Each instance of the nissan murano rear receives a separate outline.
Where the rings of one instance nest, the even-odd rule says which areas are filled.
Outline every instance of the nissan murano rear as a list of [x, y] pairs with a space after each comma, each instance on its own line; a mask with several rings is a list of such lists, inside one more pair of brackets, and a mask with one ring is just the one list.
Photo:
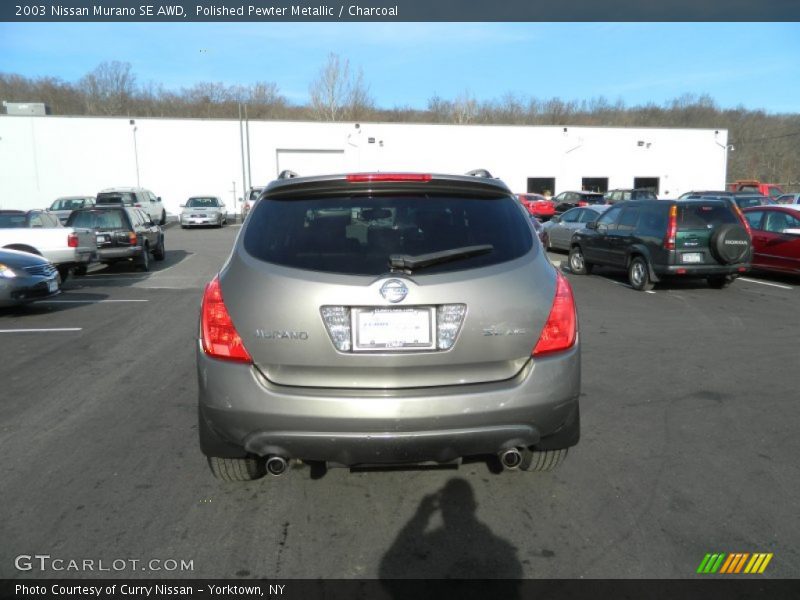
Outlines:
[[549, 262], [523, 210], [504, 183], [488, 177], [393, 173], [367, 173], [335, 176], [279, 179], [268, 186], [247, 218], [226, 264], [204, 291], [197, 345], [200, 444], [214, 474], [224, 480], [251, 480], [266, 474], [281, 475], [292, 462], [345, 467], [458, 463], [464, 457], [483, 457], [507, 469], [534, 471], [554, 469], [579, 438], [580, 356], [576, 308], [569, 282]]

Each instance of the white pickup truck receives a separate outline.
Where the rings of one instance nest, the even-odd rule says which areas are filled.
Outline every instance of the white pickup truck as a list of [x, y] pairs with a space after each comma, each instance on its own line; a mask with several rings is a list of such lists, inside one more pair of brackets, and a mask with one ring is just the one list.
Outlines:
[[78, 273], [85, 273], [87, 265], [97, 258], [97, 248], [95, 232], [89, 229], [62, 227], [56, 216], [41, 210], [20, 211], [16, 210], [0, 210], [0, 248], [12, 249], [37, 254], [47, 259], [56, 266], [61, 276], [62, 281], [66, 279], [71, 269], [75, 268]]

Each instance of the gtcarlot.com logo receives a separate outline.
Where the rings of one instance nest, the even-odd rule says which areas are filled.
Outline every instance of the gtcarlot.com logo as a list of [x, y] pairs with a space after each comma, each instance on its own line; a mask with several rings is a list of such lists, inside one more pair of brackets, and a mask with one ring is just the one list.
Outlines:
[[193, 560], [120, 558], [114, 559], [93, 559], [55, 558], [50, 555], [40, 554], [34, 555], [20, 555], [15, 558], [15, 568], [20, 571], [29, 571], [33, 570], [44, 571], [100, 572], [141, 571], [157, 572], [162, 571], [194, 571]]
[[707, 553], [697, 569], [697, 574], [762, 574], [773, 557], [773, 553]]

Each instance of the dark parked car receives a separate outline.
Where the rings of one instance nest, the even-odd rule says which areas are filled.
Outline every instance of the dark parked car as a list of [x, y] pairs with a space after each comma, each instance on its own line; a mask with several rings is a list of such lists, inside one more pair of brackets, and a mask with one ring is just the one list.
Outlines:
[[60, 278], [56, 267], [46, 259], [34, 254], [12, 250], [0, 250], [0, 307], [6, 307], [24, 304], [56, 295], [60, 292]]
[[554, 217], [543, 226], [542, 242], [547, 249], [569, 250], [573, 234], [576, 230], [585, 228], [587, 223], [596, 221], [603, 212], [608, 209], [608, 205], [600, 204], [574, 208], [569, 210], [562, 214]]
[[718, 199], [725, 200], [736, 205], [739, 209], [750, 208], [748, 207], [776, 204], [773, 200], [768, 197], [750, 192], [711, 191], [692, 191], [681, 195], [679, 199], [683, 200], [692, 199]]
[[98, 261], [105, 264], [112, 264], [122, 261], [129, 261], [144, 271], [149, 271], [150, 256], [159, 261], [165, 259], [165, 248], [164, 233], [160, 226], [154, 223], [146, 212], [139, 208], [129, 207], [97, 206], [90, 209], [80, 209], [72, 212], [66, 225], [93, 229], [96, 233]]
[[277, 180], [269, 185], [252, 209], [221, 272], [206, 288], [202, 303], [197, 352], [200, 445], [215, 476], [232, 481], [285, 473], [290, 460], [342, 466], [399, 464], [450, 463], [466, 456], [490, 456], [508, 469], [551, 470], [579, 439], [580, 358], [575, 305], [568, 280], [549, 262], [516, 198], [503, 182], [489, 177], [398, 173], [363, 173]]
[[800, 207], [792, 208], [793, 205], [779, 205], [748, 208], [743, 211], [752, 231], [753, 249], [752, 267], [760, 269], [800, 274]]
[[608, 191], [604, 194], [605, 204], [614, 204], [621, 201], [638, 200], [653, 200], [657, 199], [656, 194], [650, 189], [617, 189]]
[[567, 191], [560, 193], [552, 199], [555, 204], [555, 213], [560, 214], [572, 208], [605, 203], [603, 193], [580, 191]]
[[704, 200], [685, 200], [629, 201], [612, 206], [596, 221], [576, 231], [572, 239], [569, 257], [569, 267], [575, 274], [588, 274], [594, 265], [614, 267], [627, 270], [629, 282], [634, 289], [644, 291], [652, 289], [654, 283], [668, 277], [704, 277], [712, 288], [725, 288], [741, 273], [749, 270], [752, 250], [750, 234], [747, 224], [740, 212], [725, 200], [708, 199]]

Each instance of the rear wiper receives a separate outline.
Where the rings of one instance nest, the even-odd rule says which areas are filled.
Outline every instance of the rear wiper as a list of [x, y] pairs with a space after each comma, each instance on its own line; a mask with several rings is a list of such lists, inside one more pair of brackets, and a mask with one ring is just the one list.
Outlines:
[[494, 246], [490, 244], [484, 244], [453, 249], [437, 252], [413, 256], [401, 254], [393, 254], [389, 256], [389, 265], [391, 270], [402, 270], [408, 273], [414, 270], [434, 265], [471, 257], [487, 253], [493, 251]]

